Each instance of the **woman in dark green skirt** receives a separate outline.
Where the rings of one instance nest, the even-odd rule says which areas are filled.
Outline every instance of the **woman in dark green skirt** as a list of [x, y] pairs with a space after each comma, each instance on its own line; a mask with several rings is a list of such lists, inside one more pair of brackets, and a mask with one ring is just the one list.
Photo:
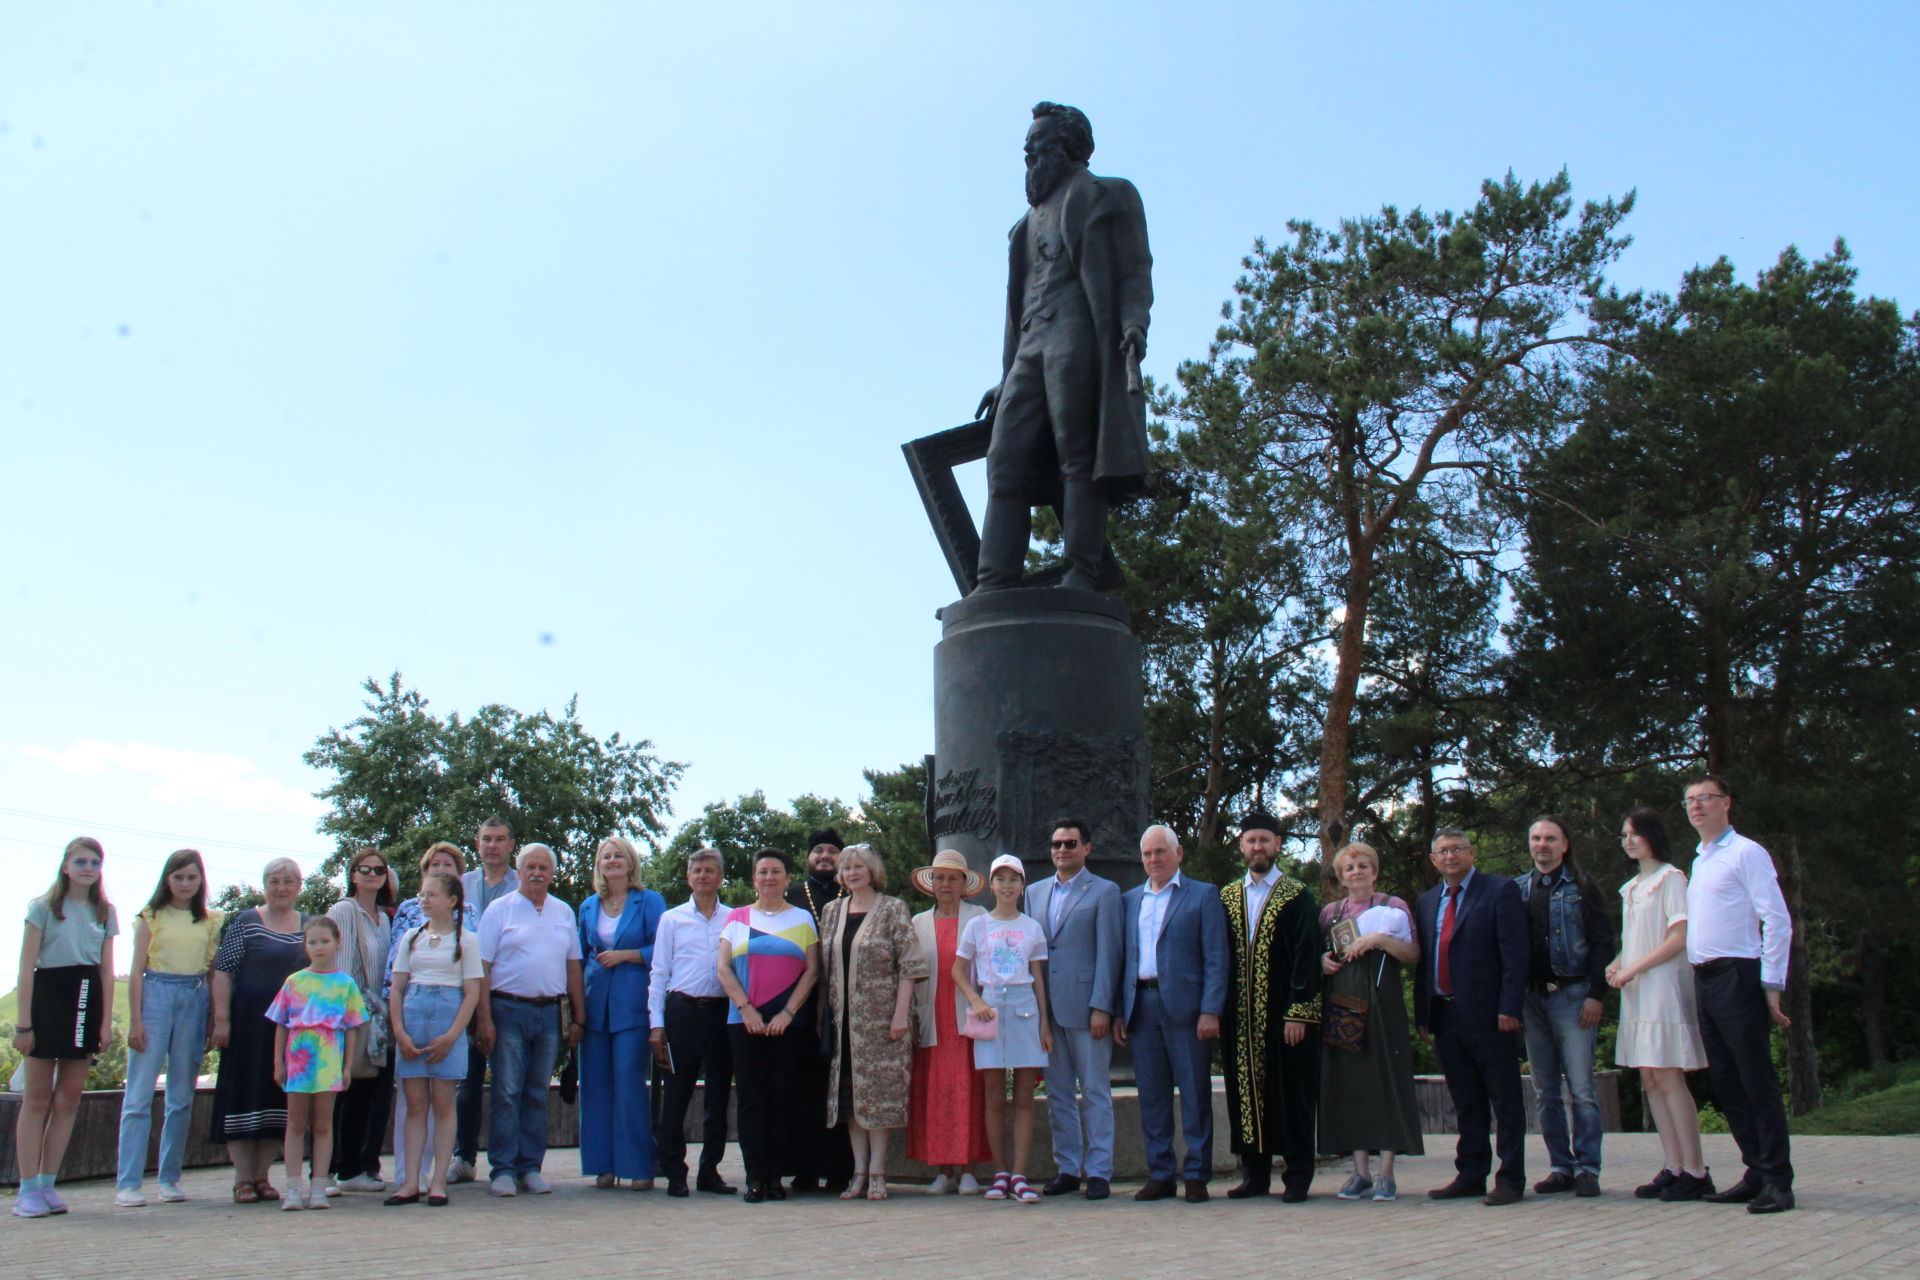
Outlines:
[[[1349, 843], [1334, 856], [1333, 869], [1346, 897], [1330, 900], [1320, 913], [1320, 926], [1329, 946], [1321, 966], [1326, 977], [1318, 1144], [1321, 1155], [1353, 1154], [1355, 1171], [1338, 1193], [1340, 1199], [1391, 1201], [1398, 1195], [1393, 1173], [1395, 1154], [1424, 1154], [1413, 1080], [1413, 1061], [1401, 977], [1403, 969], [1416, 969], [1419, 953], [1411, 914], [1403, 900], [1376, 891], [1380, 868], [1377, 851], [1363, 843]], [[1370, 1176], [1370, 1156], [1380, 1153], [1380, 1177]]]

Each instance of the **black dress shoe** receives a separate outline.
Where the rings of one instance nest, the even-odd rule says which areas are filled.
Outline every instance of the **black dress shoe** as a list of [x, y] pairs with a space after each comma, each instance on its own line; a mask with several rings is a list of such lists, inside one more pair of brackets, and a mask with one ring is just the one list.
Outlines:
[[1756, 1199], [1763, 1188], [1761, 1183], [1749, 1173], [1743, 1176], [1739, 1182], [1725, 1190], [1703, 1195], [1699, 1199], [1713, 1203], [1747, 1203]]
[[1522, 1200], [1524, 1193], [1521, 1187], [1503, 1183], [1497, 1183], [1483, 1200], [1483, 1204], [1496, 1207], [1516, 1204]]
[[1633, 1194], [1637, 1199], [1660, 1199], [1664, 1191], [1678, 1180], [1679, 1176], [1669, 1169], [1663, 1167], [1651, 1181], [1636, 1188]]
[[667, 1182], [667, 1193], [669, 1197], [680, 1198], [688, 1197], [690, 1193], [688, 1184], [684, 1175], [670, 1177]]
[[1586, 1198], [1597, 1197], [1601, 1195], [1601, 1189], [1598, 1174], [1589, 1172], [1584, 1172], [1574, 1175], [1574, 1192], [1577, 1197]]
[[1698, 1177], [1684, 1171], [1676, 1177], [1659, 1193], [1657, 1198], [1664, 1202], [1682, 1202], [1700, 1200], [1715, 1193], [1715, 1187], [1709, 1173]]
[[765, 1189], [765, 1198], [770, 1201], [785, 1201], [788, 1197], [788, 1191], [776, 1180]]
[[1173, 1197], [1176, 1193], [1176, 1185], [1171, 1179], [1149, 1179], [1134, 1195], [1134, 1201], [1147, 1202]]
[[1306, 1201], [1310, 1196], [1306, 1186], [1285, 1186], [1280, 1197], [1283, 1203], [1298, 1203]]
[[1535, 1183], [1533, 1189], [1536, 1194], [1546, 1195], [1570, 1192], [1576, 1190], [1576, 1182], [1573, 1176], [1564, 1172], [1554, 1171], [1546, 1178]]
[[1206, 1182], [1199, 1179], [1189, 1179], [1185, 1181], [1184, 1197], [1188, 1203], [1203, 1203], [1210, 1199], [1210, 1193]]
[[1270, 1193], [1270, 1180], [1249, 1178], [1226, 1192], [1227, 1197], [1235, 1200], [1264, 1197]]
[[1050, 1197], [1068, 1194], [1080, 1189], [1081, 1181], [1079, 1177], [1062, 1173], [1049, 1180], [1042, 1189], [1042, 1194]]
[[1086, 1200], [1095, 1201], [1107, 1199], [1111, 1195], [1109, 1180], [1102, 1177], [1088, 1177], [1084, 1193]]
[[749, 1183], [742, 1197], [742, 1202], [750, 1204], [760, 1204], [766, 1199], [766, 1191], [762, 1187]]
[[1795, 1207], [1795, 1198], [1790, 1188], [1775, 1184], [1764, 1187], [1747, 1206], [1747, 1211], [1751, 1214], [1769, 1214], [1789, 1211]]
[[1458, 1198], [1477, 1198], [1486, 1195], [1486, 1186], [1484, 1182], [1472, 1182], [1457, 1178], [1444, 1186], [1429, 1191], [1429, 1197], [1436, 1200], [1446, 1200]]
[[736, 1194], [737, 1188], [725, 1182], [717, 1171], [703, 1171], [698, 1175], [694, 1188], [703, 1193], [726, 1195]]
[[790, 1184], [790, 1189], [793, 1195], [805, 1195], [817, 1192], [820, 1188], [818, 1179], [807, 1177], [795, 1177]]

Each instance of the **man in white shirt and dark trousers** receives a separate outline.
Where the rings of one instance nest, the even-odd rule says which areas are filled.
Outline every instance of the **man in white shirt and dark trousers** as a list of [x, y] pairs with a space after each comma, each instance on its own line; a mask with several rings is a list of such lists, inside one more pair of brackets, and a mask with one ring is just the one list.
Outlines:
[[704, 1075], [705, 1090], [703, 1143], [696, 1185], [701, 1192], [731, 1195], [737, 1190], [718, 1173], [727, 1143], [731, 1058], [727, 1029], [729, 1003], [716, 975], [715, 943], [727, 920], [717, 897], [722, 878], [722, 856], [716, 849], [703, 848], [689, 856], [685, 876], [693, 898], [667, 911], [657, 927], [649, 989], [650, 1039], [663, 1084], [661, 1106], [655, 1132], [658, 1170], [666, 1177], [669, 1196], [688, 1196], [685, 1125], [695, 1083]]
[[1723, 779], [1708, 774], [1685, 789], [1686, 816], [1701, 838], [1688, 886], [1687, 951], [1694, 970], [1700, 1027], [1718, 1100], [1746, 1167], [1738, 1184], [1701, 1198], [1716, 1203], [1746, 1203], [1750, 1213], [1777, 1213], [1794, 1208], [1788, 1131], [1780, 1084], [1772, 1064], [1769, 1023], [1790, 1024], [1780, 1005], [1787, 976], [1792, 926], [1771, 857], [1761, 845], [1736, 833], [1730, 823], [1731, 791]]

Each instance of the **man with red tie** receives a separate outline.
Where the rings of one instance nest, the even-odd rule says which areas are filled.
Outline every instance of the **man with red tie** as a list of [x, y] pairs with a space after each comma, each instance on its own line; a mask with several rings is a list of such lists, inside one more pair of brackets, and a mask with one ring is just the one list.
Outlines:
[[[1517, 1037], [1528, 976], [1529, 944], [1527, 913], [1518, 889], [1509, 877], [1475, 874], [1475, 853], [1466, 833], [1444, 827], [1435, 835], [1430, 856], [1443, 881], [1422, 895], [1414, 912], [1421, 946], [1415, 1013], [1419, 1033], [1434, 1044], [1458, 1118], [1455, 1180], [1428, 1193], [1437, 1200], [1481, 1196], [1488, 1205], [1516, 1204], [1524, 1195], [1524, 1118]], [[1499, 1169], [1491, 1192], [1487, 1186], [1493, 1155], [1488, 1132], [1497, 1121]]]

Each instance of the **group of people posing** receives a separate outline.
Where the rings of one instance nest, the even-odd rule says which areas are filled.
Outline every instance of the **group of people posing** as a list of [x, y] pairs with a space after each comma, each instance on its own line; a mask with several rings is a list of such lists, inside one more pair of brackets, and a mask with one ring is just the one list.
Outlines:
[[[266, 866], [263, 904], [226, 918], [206, 906], [205, 867], [192, 849], [174, 853], [136, 922], [117, 1204], [144, 1206], [155, 1082], [168, 1081], [158, 1160], [159, 1199], [177, 1201], [196, 1076], [205, 1045], [221, 1049], [211, 1138], [229, 1147], [236, 1202], [322, 1210], [340, 1192], [384, 1192], [386, 1205], [446, 1205], [448, 1184], [478, 1177], [483, 1111], [490, 1192], [544, 1194], [549, 1089], [563, 1046], [577, 1047], [581, 1171], [600, 1187], [736, 1194], [720, 1174], [733, 1087], [747, 1203], [811, 1192], [883, 1201], [892, 1134], [937, 1175], [927, 1191], [1027, 1202], [1058, 1195], [1110, 1196], [1115, 1122], [1109, 1075], [1114, 1044], [1131, 1049], [1149, 1177], [1133, 1198], [1207, 1200], [1213, 1168], [1212, 1062], [1219, 1050], [1241, 1200], [1269, 1195], [1277, 1156], [1283, 1202], [1307, 1199], [1317, 1154], [1353, 1156], [1340, 1199], [1396, 1199], [1395, 1155], [1423, 1153], [1402, 974], [1413, 975], [1415, 1030], [1436, 1047], [1460, 1126], [1455, 1179], [1429, 1195], [1511, 1205], [1524, 1194], [1519, 1036], [1524, 1038], [1552, 1170], [1534, 1191], [1598, 1196], [1602, 1121], [1594, 1090], [1594, 1040], [1611, 990], [1622, 991], [1617, 1062], [1641, 1071], [1666, 1160], [1639, 1197], [1744, 1202], [1753, 1213], [1793, 1207], [1786, 1127], [1767, 1037], [1780, 1012], [1790, 926], [1768, 854], [1729, 826], [1729, 788], [1711, 776], [1687, 788], [1686, 813], [1701, 838], [1691, 883], [1675, 864], [1659, 814], [1638, 808], [1624, 818], [1620, 845], [1633, 862], [1617, 954], [1601, 891], [1574, 862], [1565, 823], [1545, 816], [1528, 831], [1534, 869], [1514, 879], [1477, 873], [1468, 836], [1442, 829], [1430, 853], [1441, 880], [1413, 906], [1378, 891], [1380, 857], [1367, 844], [1348, 844], [1330, 864], [1340, 893], [1325, 905], [1278, 866], [1279, 823], [1261, 812], [1240, 823], [1244, 875], [1219, 888], [1186, 876], [1176, 833], [1155, 825], [1138, 842], [1145, 881], [1126, 892], [1088, 868], [1095, 832], [1081, 819], [1061, 818], [1049, 839], [1054, 874], [1030, 885], [1021, 859], [1002, 854], [983, 875], [949, 850], [910, 877], [933, 906], [916, 914], [887, 891], [885, 866], [871, 848], [814, 832], [803, 871], [774, 848], [753, 855], [751, 904], [721, 905], [722, 855], [703, 848], [687, 862], [688, 901], [673, 908], [638, 882], [638, 852], [618, 836], [601, 842], [580, 910], [551, 895], [555, 855], [492, 818], [477, 831], [478, 867], [443, 842], [421, 858], [418, 896], [395, 903], [397, 878], [376, 848], [350, 859], [348, 894], [323, 917], [299, 913], [300, 869], [284, 858]], [[68, 844], [54, 888], [29, 907], [19, 989], [28, 1082], [19, 1122], [19, 1217], [65, 1213], [53, 1183], [111, 1003], [117, 916], [102, 890], [101, 845], [85, 836]], [[1717, 1191], [1705, 1166], [1685, 1072], [1707, 1064], [1747, 1168], [1736, 1185]], [[1035, 1088], [1044, 1077], [1056, 1175], [1036, 1189], [1027, 1178]], [[706, 1098], [698, 1167], [690, 1171], [684, 1131], [697, 1084]], [[381, 1154], [397, 1096], [399, 1169], [382, 1179]], [[284, 1190], [268, 1180], [276, 1150], [285, 1160]]]

